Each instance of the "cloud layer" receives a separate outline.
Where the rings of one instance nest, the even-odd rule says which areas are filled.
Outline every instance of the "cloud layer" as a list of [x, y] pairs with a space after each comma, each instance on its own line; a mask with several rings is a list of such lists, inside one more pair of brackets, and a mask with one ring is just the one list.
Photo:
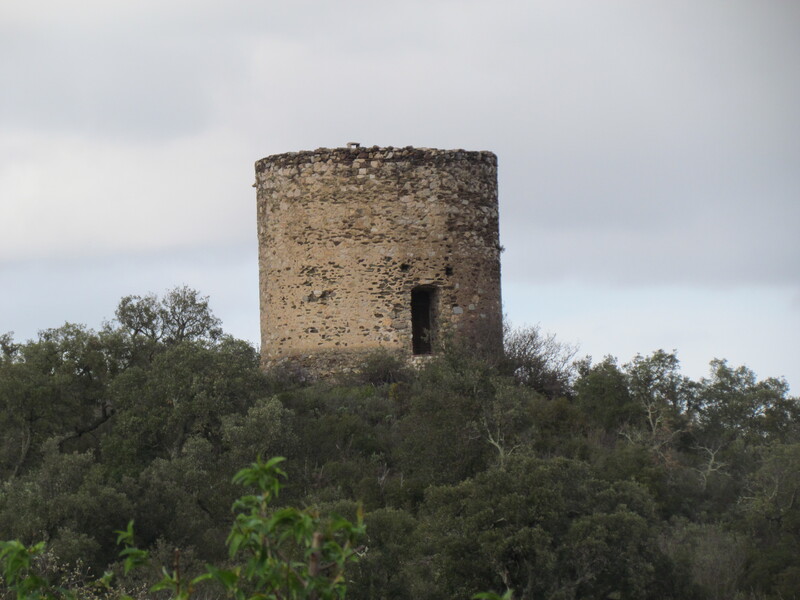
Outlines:
[[[661, 287], [674, 296], [687, 288], [724, 296], [727, 290], [767, 289], [787, 297], [785, 315], [797, 315], [800, 263], [800, 67], [800, 5], [794, 2], [727, 1], [651, 3], [578, 0], [540, 2], [412, 1], [391, 4], [371, 2], [139, 1], [11, 2], [0, 5], [0, 80], [8, 82], [0, 99], [0, 282], [6, 295], [19, 280], [22, 265], [119, 257], [201, 255], [210, 248], [229, 248], [247, 262], [254, 243], [253, 161], [268, 154], [358, 141], [365, 144], [493, 149], [499, 156], [504, 278], [512, 290], [556, 285], [610, 286], [622, 291]], [[548, 321], [533, 303], [511, 302], [532, 307], [519, 320]], [[175, 260], [175, 284], [182, 283], [183, 260]], [[20, 329], [11, 318], [0, 329]]]

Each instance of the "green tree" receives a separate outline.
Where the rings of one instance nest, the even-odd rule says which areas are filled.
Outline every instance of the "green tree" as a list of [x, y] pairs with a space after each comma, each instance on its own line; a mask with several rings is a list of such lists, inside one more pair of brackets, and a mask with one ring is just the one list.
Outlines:
[[[167, 590], [175, 600], [188, 600], [205, 581], [216, 580], [235, 600], [328, 600], [344, 598], [346, 590], [345, 566], [358, 559], [357, 539], [365, 534], [359, 513], [359, 522], [355, 524], [336, 516], [322, 517], [314, 509], [272, 508], [282, 487], [281, 478], [286, 476], [278, 466], [284, 458], [274, 458], [265, 462], [259, 460], [234, 475], [234, 482], [249, 488], [255, 488], [255, 493], [244, 495], [234, 503], [235, 520], [227, 541], [232, 566], [219, 567], [208, 564], [206, 573], [190, 579], [181, 571], [179, 557], [171, 569], [162, 567], [163, 577], [151, 591]], [[44, 541], [29, 547], [18, 541], [0, 542], [0, 584], [19, 599], [74, 598], [75, 591], [56, 587], [36, 569], [35, 558], [44, 551]], [[126, 529], [118, 531], [118, 542], [125, 546], [122, 552], [125, 573], [145, 565], [149, 560], [148, 552], [135, 547], [133, 525], [131, 521]], [[99, 582], [110, 591], [111, 574], [107, 573]]]
[[91, 452], [77, 453], [60, 453], [56, 440], [52, 439], [45, 444], [41, 463], [38, 468], [18, 477], [12, 485], [6, 485], [0, 495], [0, 529], [5, 537], [17, 539], [27, 544], [45, 540], [50, 548], [58, 552], [60, 561], [72, 563], [79, 559], [95, 568], [105, 568], [107, 558], [114, 550], [108, 532], [120, 527], [132, 510], [132, 504], [125, 495], [104, 479], [102, 469]]
[[591, 423], [616, 436], [621, 429], [636, 423], [641, 423], [644, 416], [644, 407], [633, 398], [629, 390], [627, 377], [620, 369], [613, 357], [606, 357], [603, 361], [590, 367], [575, 383], [576, 404], [584, 412]]
[[798, 598], [800, 588], [800, 501], [800, 443], [790, 444], [779, 444], [761, 449], [758, 469], [748, 478], [745, 489], [736, 508], [742, 517], [736, 521], [738, 526], [748, 532], [754, 542], [744, 583], [748, 587], [756, 588], [780, 598]]
[[504, 333], [504, 341], [505, 361], [503, 367], [506, 372], [513, 374], [519, 383], [532, 388], [549, 398], [568, 397], [572, 396], [572, 383], [576, 374], [574, 359], [578, 347], [558, 341], [554, 334], [545, 334], [537, 324], [536, 326], [517, 329], [506, 327]]
[[398, 466], [411, 487], [420, 491], [431, 484], [455, 483], [484, 469], [491, 455], [491, 448], [487, 439], [484, 421], [484, 407], [495, 395], [495, 371], [491, 365], [464, 354], [449, 352], [431, 361], [419, 374], [410, 393], [407, 412], [397, 425], [400, 438], [395, 454]]
[[382, 508], [365, 514], [364, 518], [367, 534], [364, 540], [365, 548], [359, 561], [352, 570], [353, 583], [348, 589], [348, 597], [357, 600], [401, 600], [413, 598], [411, 591], [407, 566], [414, 558], [414, 533], [418, 523], [415, 517], [407, 511], [394, 508]]
[[222, 421], [226, 414], [244, 414], [257, 398], [267, 395], [266, 380], [258, 368], [258, 358], [253, 348], [244, 342], [225, 338], [219, 343], [209, 346], [197, 341], [186, 341], [171, 346], [158, 353], [147, 367], [130, 368], [115, 380], [113, 387], [114, 404], [116, 411], [113, 428], [103, 440], [103, 452], [121, 472], [136, 473], [156, 458], [177, 458], [183, 454], [185, 444], [192, 436], [201, 436], [208, 440], [219, 450], [223, 443]]
[[676, 462], [675, 449], [680, 440], [680, 436], [687, 431], [691, 415], [695, 408], [696, 385], [679, 373], [679, 362], [675, 353], [667, 353], [662, 350], [657, 350], [651, 355], [645, 357], [638, 355], [624, 367], [632, 400], [640, 406], [643, 420], [638, 424], [633, 424], [624, 431], [625, 436], [632, 442], [645, 446], [661, 462], [668, 467]]
[[117, 327], [112, 324], [107, 325], [106, 329], [120, 334], [125, 341], [128, 359], [133, 364], [147, 363], [161, 350], [172, 345], [184, 342], [215, 343], [222, 335], [221, 322], [211, 311], [207, 297], [201, 296], [196, 290], [183, 286], [170, 290], [161, 299], [152, 293], [144, 296], [132, 295], [122, 298], [115, 312]]
[[657, 520], [653, 502], [645, 488], [629, 482], [609, 483], [597, 479], [588, 465], [578, 461], [563, 459], [544, 460], [528, 457], [512, 457], [505, 469], [492, 469], [456, 485], [431, 488], [427, 492], [418, 533], [422, 552], [410, 569], [415, 573], [413, 594], [420, 598], [443, 598], [466, 597], [485, 589], [514, 589], [519, 598], [658, 598], [685, 597], [683, 583], [676, 578], [671, 564], [656, 545]]
[[186, 286], [171, 289], [160, 299], [152, 294], [144, 296], [133, 295], [124, 297], [120, 302], [116, 311], [116, 318], [123, 330], [134, 339], [142, 337], [154, 342], [162, 342], [167, 345], [187, 341], [207, 340], [212, 342], [222, 336], [221, 321], [210, 312], [208, 297], [200, 296], [198, 292]]
[[784, 380], [773, 378], [758, 381], [754, 372], [743, 366], [732, 368], [723, 360], [713, 360], [711, 364], [711, 378], [701, 380], [701, 390], [699, 396], [701, 429], [703, 437], [718, 444], [726, 443], [738, 438], [748, 444], [760, 444], [775, 441], [800, 441], [800, 402], [788, 395], [788, 385]]
[[104, 336], [79, 325], [66, 324], [62, 327], [41, 331], [38, 339], [18, 346], [12, 355], [7, 355], [0, 363], [0, 421], [6, 434], [0, 444], [0, 474], [12, 478], [37, 462], [42, 444], [49, 438], [57, 438], [60, 449], [83, 450], [94, 445], [91, 435], [108, 421], [114, 412], [107, 387], [120, 368], [105, 346]]

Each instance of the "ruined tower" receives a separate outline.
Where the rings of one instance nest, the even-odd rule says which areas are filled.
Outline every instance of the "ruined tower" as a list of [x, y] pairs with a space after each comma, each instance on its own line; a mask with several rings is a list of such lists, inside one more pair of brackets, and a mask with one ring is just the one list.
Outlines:
[[259, 248], [262, 360], [265, 366], [291, 361], [318, 375], [355, 366], [364, 353], [383, 348], [409, 357], [434, 353], [439, 340], [451, 335], [485, 347], [499, 346], [502, 338], [496, 159], [494, 153], [420, 148], [369, 147], [348, 143], [348, 147], [272, 155], [256, 162], [257, 213]]

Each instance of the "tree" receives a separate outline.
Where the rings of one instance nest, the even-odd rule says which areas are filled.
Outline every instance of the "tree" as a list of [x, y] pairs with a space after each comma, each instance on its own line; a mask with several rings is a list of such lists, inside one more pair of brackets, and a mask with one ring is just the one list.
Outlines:
[[412, 598], [409, 582], [409, 572], [404, 568], [414, 556], [414, 532], [419, 523], [409, 511], [393, 508], [382, 508], [365, 514], [365, 520], [367, 535], [364, 543], [367, 547], [360, 559], [353, 569], [353, 585], [348, 588], [348, 597], [358, 600], [404, 600]]
[[749, 561], [745, 584], [772, 594], [779, 598], [796, 598], [800, 585], [800, 468], [800, 443], [790, 444], [779, 444], [762, 448], [759, 468], [748, 478], [745, 490], [737, 508], [742, 518], [736, 521], [740, 528], [744, 528], [756, 543]]
[[684, 519], [677, 519], [671, 522], [661, 537], [660, 544], [669, 557], [689, 572], [694, 583], [705, 592], [709, 600], [726, 600], [741, 597], [737, 595], [745, 569], [747, 556], [747, 537], [730, 531], [722, 523], [691, 523]]
[[398, 424], [400, 439], [395, 453], [398, 465], [406, 478], [422, 489], [431, 484], [452, 483], [473, 475], [485, 467], [490, 451], [484, 421], [484, 407], [495, 395], [494, 368], [465, 354], [449, 352], [432, 360], [419, 375], [410, 394], [410, 404], [406, 415]]
[[711, 365], [711, 378], [701, 380], [699, 399], [699, 419], [703, 435], [720, 443], [726, 443], [738, 438], [749, 444], [759, 444], [774, 441], [800, 441], [800, 401], [788, 396], [788, 385], [784, 380], [773, 378], [758, 381], [754, 372], [743, 366], [732, 368], [723, 360], [712, 360]]
[[517, 329], [505, 328], [504, 345], [506, 360], [505, 368], [522, 384], [530, 387], [550, 398], [562, 396], [571, 396], [571, 385], [576, 373], [575, 365], [573, 360], [577, 352], [577, 347], [557, 340], [554, 334], [544, 334], [538, 325], [530, 327]]
[[[277, 498], [282, 487], [280, 479], [286, 475], [278, 466], [284, 459], [278, 457], [265, 462], [260, 459], [234, 476], [234, 482], [257, 491], [253, 494], [246, 494], [234, 503], [235, 520], [227, 541], [230, 558], [235, 561], [234, 566], [219, 567], [208, 564], [206, 573], [188, 580], [180, 570], [180, 557], [177, 553], [172, 569], [162, 567], [163, 579], [153, 587], [152, 591], [168, 590], [174, 600], [188, 600], [204, 581], [215, 580], [236, 600], [328, 600], [345, 598], [346, 586], [344, 571], [347, 564], [359, 559], [356, 541], [364, 532], [360, 513], [357, 525], [336, 516], [322, 517], [314, 510], [289, 507], [274, 509], [271, 505]], [[69, 598], [75, 595], [70, 590], [56, 587], [37, 571], [35, 558], [43, 552], [45, 544], [41, 541], [29, 547], [17, 541], [0, 542], [0, 571], [4, 588], [16, 594], [18, 599]], [[147, 563], [150, 555], [134, 545], [133, 521], [125, 530], [118, 531], [118, 542], [124, 545], [122, 555], [126, 573]], [[109, 588], [112, 576], [108, 572], [98, 583]]]
[[72, 564], [79, 559], [86, 565], [101, 569], [107, 566], [106, 559], [113, 550], [108, 532], [123, 525], [133, 506], [126, 496], [103, 478], [102, 468], [96, 461], [91, 452], [75, 453], [60, 453], [56, 439], [50, 439], [44, 444], [41, 463], [38, 468], [20, 476], [14, 481], [15, 485], [6, 486], [0, 500], [0, 532], [28, 544], [42, 540], [47, 542], [49, 548], [57, 552], [61, 561]]
[[582, 374], [575, 384], [576, 403], [592, 423], [615, 435], [624, 427], [634, 423], [641, 423], [644, 413], [643, 406], [632, 397], [628, 387], [628, 380], [617, 364], [613, 357], [606, 357], [603, 361], [592, 366]]
[[622, 432], [629, 441], [645, 446], [664, 465], [670, 467], [676, 464], [675, 447], [680, 435], [686, 431], [688, 421], [695, 407], [695, 395], [696, 387], [690, 380], [679, 373], [679, 362], [675, 352], [669, 353], [658, 349], [651, 355], [645, 357], [638, 355], [624, 367], [632, 400], [640, 406], [642, 417], [641, 422], [632, 424]]
[[116, 413], [113, 428], [102, 442], [103, 452], [123, 472], [138, 472], [155, 458], [173, 459], [181, 456], [187, 441], [194, 435], [208, 439], [219, 451], [223, 442], [222, 422], [226, 415], [246, 413], [256, 400], [267, 395], [266, 381], [258, 366], [258, 358], [254, 349], [245, 342], [225, 338], [211, 346], [198, 341], [186, 341], [168, 346], [159, 351], [148, 365], [129, 369], [115, 380], [112, 389]]
[[67, 323], [62, 327], [41, 331], [37, 340], [17, 346], [13, 354], [0, 362], [0, 421], [10, 435], [4, 437], [0, 450], [2, 461], [1, 475], [15, 476], [34, 464], [42, 443], [50, 437], [57, 437], [62, 448], [69, 444], [71, 449], [82, 450], [93, 443], [85, 443], [87, 434], [91, 434], [108, 421], [114, 411], [108, 393], [108, 385], [120, 368], [119, 364], [108, 350], [103, 336], [82, 326]]
[[[152, 293], [144, 296], [134, 295], [126, 296], [120, 302], [115, 313], [120, 330], [129, 341], [132, 361], [149, 360], [160, 347], [168, 346], [187, 341], [210, 343], [216, 342], [222, 335], [221, 322], [210, 310], [208, 297], [201, 296], [196, 290], [184, 286], [171, 289], [160, 299]], [[114, 329], [109, 325], [108, 330]]]
[[644, 488], [631, 482], [608, 483], [597, 479], [586, 463], [560, 458], [546, 460], [521, 456], [508, 459], [505, 469], [491, 469], [456, 485], [428, 488], [418, 531], [421, 556], [409, 566], [418, 583], [412, 591], [417, 598], [444, 598], [467, 597], [484, 589], [514, 589], [519, 598], [685, 598], [683, 583], [674, 573], [671, 562], [661, 552], [654, 541], [657, 528], [655, 508], [652, 499]]

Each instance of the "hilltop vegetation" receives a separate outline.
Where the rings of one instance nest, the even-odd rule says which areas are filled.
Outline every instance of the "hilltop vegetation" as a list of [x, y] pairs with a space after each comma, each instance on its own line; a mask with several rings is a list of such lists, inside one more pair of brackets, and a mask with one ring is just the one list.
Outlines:
[[515, 598], [797, 598], [800, 580], [800, 404], [781, 379], [758, 380], [749, 369], [712, 360], [708, 377], [695, 382], [681, 375], [676, 354], [660, 351], [620, 364], [612, 358], [573, 361], [571, 350], [535, 329], [510, 333], [504, 356], [479, 356], [452, 344], [416, 371], [380, 352], [365, 359], [362, 370], [338, 381], [310, 383], [290, 371], [261, 372], [254, 347], [223, 334], [205, 299], [183, 287], [160, 298], [131, 296], [120, 301], [115, 320], [96, 331], [72, 324], [40, 332], [38, 339], [17, 344], [10, 335], [0, 336], [0, 539], [48, 543], [42, 567], [55, 581], [77, 588], [110, 568], [120, 572], [119, 588], [140, 596], [159, 576], [148, 571], [122, 575], [113, 532], [135, 519], [137, 543], [167, 560], [179, 547], [183, 570], [199, 574], [205, 562], [226, 563], [231, 504], [240, 493], [231, 476], [257, 457], [284, 456], [288, 481], [279, 504], [337, 513], [354, 520], [360, 503], [366, 524], [359, 561], [347, 572], [348, 599], [463, 599], [481, 591], [513, 589]]

